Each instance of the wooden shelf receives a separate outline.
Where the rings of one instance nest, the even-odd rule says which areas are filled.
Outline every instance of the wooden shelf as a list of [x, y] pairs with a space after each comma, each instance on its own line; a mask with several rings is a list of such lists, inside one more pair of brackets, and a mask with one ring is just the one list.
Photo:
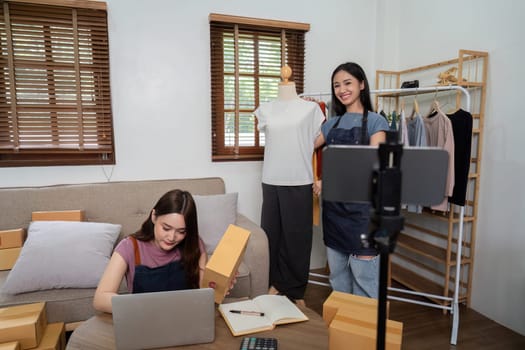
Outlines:
[[[455, 75], [463, 79], [457, 86], [467, 89], [471, 96], [469, 109], [473, 118], [472, 141], [472, 152], [470, 156], [470, 172], [468, 176], [468, 189], [464, 209], [465, 216], [461, 220], [459, 212], [461, 207], [451, 204], [450, 212], [433, 211], [425, 207], [420, 215], [403, 211], [406, 232], [401, 232], [396, 243], [400, 249], [394, 253], [396, 264], [391, 264], [391, 278], [411, 289], [439, 296], [451, 296], [456, 282], [462, 294], [458, 297], [460, 301], [466, 301], [469, 305], [472, 282], [472, 270], [474, 265], [477, 209], [478, 205], [481, 162], [488, 62], [488, 53], [469, 50], [459, 50], [458, 56], [453, 59], [398, 71], [387, 71], [377, 70], [375, 87], [385, 92], [375, 94], [375, 108], [379, 109], [380, 101], [387, 114], [400, 107], [400, 97], [428, 94], [434, 94], [434, 98], [448, 98], [452, 95], [456, 95], [454, 108], [461, 108], [465, 100], [458, 89], [445, 90], [436, 88], [444, 85], [424, 86], [417, 90], [394, 92], [388, 91], [400, 85], [402, 81], [408, 81], [416, 79], [420, 81], [435, 81], [438, 71], [443, 72], [452, 67], [458, 68]], [[457, 237], [459, 232], [463, 233], [461, 266], [469, 265], [467, 270], [463, 270], [459, 281], [455, 281]], [[431, 298], [437, 304], [444, 304], [439, 298]], [[430, 103], [431, 95], [421, 99]], [[461, 232], [458, 228], [461, 221], [463, 226]], [[439, 284], [429, 279], [444, 281]], [[410, 267], [418, 272], [410, 271]]]
[[[397, 245], [415, 253], [437, 262], [442, 263], [446, 261], [446, 249], [437, 246], [416, 238], [408, 235], [405, 233], [400, 233], [397, 240]], [[452, 253], [452, 258], [455, 262], [456, 257], [456, 253]]]

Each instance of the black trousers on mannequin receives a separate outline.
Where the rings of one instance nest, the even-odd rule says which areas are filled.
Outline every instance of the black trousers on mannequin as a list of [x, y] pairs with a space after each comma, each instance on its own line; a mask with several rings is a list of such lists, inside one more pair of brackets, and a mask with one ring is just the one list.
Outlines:
[[261, 219], [261, 226], [266, 233], [269, 241], [270, 261], [270, 285], [274, 286], [278, 291], [292, 299], [303, 299], [308, 279], [310, 263], [310, 257], [312, 246], [312, 224], [313, 216], [312, 185], [292, 186], [283, 186], [269, 185], [262, 183], [263, 201]]

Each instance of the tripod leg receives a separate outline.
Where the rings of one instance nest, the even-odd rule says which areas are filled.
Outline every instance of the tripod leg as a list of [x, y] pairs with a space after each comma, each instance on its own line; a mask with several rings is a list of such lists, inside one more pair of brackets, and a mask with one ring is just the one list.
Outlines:
[[380, 258], [380, 272], [378, 306], [377, 331], [376, 340], [376, 350], [385, 350], [386, 324], [386, 310], [388, 269], [388, 263], [389, 259], [388, 248], [383, 248], [379, 250], [381, 251]]

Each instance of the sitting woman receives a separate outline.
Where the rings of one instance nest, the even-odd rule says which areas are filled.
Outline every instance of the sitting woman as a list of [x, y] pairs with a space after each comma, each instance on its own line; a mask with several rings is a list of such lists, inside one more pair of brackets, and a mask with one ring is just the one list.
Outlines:
[[158, 201], [140, 230], [122, 240], [117, 246], [96, 289], [93, 304], [96, 310], [112, 313], [111, 298], [117, 293], [123, 277], [126, 276], [127, 285], [130, 293], [137, 293], [199, 288], [207, 260], [204, 244], [198, 234], [197, 214], [194, 200], [190, 192], [179, 190], [172, 190], [163, 195]]

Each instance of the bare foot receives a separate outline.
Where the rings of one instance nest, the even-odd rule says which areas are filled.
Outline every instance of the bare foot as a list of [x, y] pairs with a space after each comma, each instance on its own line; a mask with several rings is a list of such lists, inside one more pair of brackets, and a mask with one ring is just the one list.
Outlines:
[[295, 304], [301, 307], [306, 307], [306, 305], [304, 299], [296, 299], [295, 302]]
[[275, 287], [271, 286], [268, 291], [268, 294], [272, 295], [276, 295], [280, 293], [279, 292]]

